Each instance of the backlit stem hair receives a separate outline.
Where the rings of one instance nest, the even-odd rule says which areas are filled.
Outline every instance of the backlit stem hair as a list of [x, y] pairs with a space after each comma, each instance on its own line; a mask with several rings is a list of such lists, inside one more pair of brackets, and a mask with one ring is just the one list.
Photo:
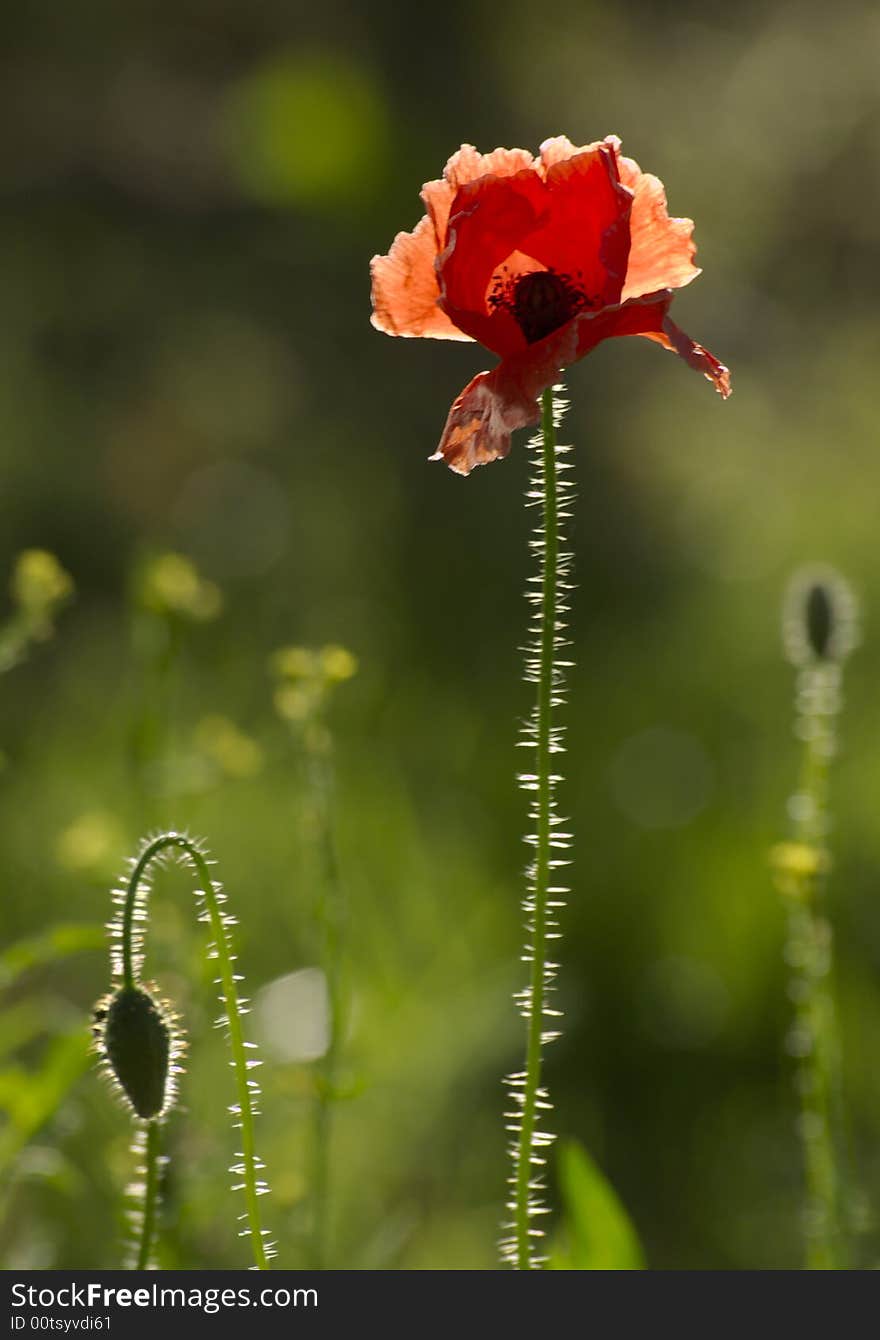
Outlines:
[[502, 1259], [517, 1269], [541, 1268], [541, 1231], [536, 1221], [547, 1209], [543, 1203], [545, 1152], [554, 1137], [544, 1129], [543, 1117], [551, 1107], [542, 1079], [543, 1048], [556, 1037], [559, 1013], [548, 1004], [557, 967], [548, 954], [550, 942], [559, 938], [557, 913], [568, 890], [559, 884], [557, 870], [569, 862], [561, 853], [570, 847], [570, 834], [561, 831], [555, 796], [560, 779], [555, 761], [563, 751], [562, 728], [557, 722], [557, 710], [564, 702], [564, 671], [568, 663], [558, 656], [568, 644], [563, 636], [570, 555], [561, 550], [560, 522], [569, 516], [570, 484], [560, 473], [570, 468], [561, 458], [571, 449], [557, 445], [556, 429], [563, 407], [550, 387], [543, 393], [541, 434], [529, 445], [536, 459], [536, 472], [527, 495], [527, 504], [542, 508], [530, 546], [538, 558], [539, 572], [530, 579], [528, 598], [534, 607], [524, 678], [536, 687], [535, 703], [519, 744], [533, 752], [535, 769], [519, 776], [520, 785], [530, 794], [529, 816], [535, 828], [526, 840], [533, 848], [523, 905], [527, 936], [522, 960], [528, 965], [528, 983], [515, 997], [526, 1024], [525, 1069], [506, 1078], [514, 1108], [507, 1114], [512, 1141], [508, 1234], [502, 1242]]

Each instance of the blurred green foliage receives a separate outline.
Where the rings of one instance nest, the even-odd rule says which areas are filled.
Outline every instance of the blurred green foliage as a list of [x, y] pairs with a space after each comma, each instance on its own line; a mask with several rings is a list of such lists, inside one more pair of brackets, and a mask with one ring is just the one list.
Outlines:
[[9, 587], [14, 609], [0, 629], [0, 673], [5, 672], [24, 660], [33, 645], [52, 638], [56, 614], [73, 594], [73, 581], [54, 555], [45, 550], [28, 549], [16, 556]]
[[[766, 854], [784, 836], [797, 756], [778, 612], [788, 574], [805, 560], [831, 561], [848, 576], [865, 606], [864, 644], [847, 668], [841, 756], [834, 770], [831, 894], [854, 1150], [869, 1191], [880, 1194], [880, 895], [880, 740], [876, 407], [880, 104], [875, 61], [880, 15], [867, 0], [739, 5], [563, 0], [554, 8], [457, 0], [424, 18], [392, 2], [87, 1], [10, 9], [0, 64], [0, 466], [1, 571], [26, 547], [56, 553], [78, 590], [52, 638], [1, 679], [2, 945], [107, 918], [112, 874], [151, 825], [189, 826], [215, 849], [241, 921], [240, 950], [250, 992], [317, 962], [310, 810], [266, 660], [279, 645], [345, 645], [360, 671], [330, 707], [338, 776], [338, 845], [351, 913], [351, 1008], [334, 1122], [331, 1263], [348, 1267], [492, 1267], [506, 1171], [500, 1077], [518, 1065], [523, 1041], [509, 993], [517, 985], [524, 802], [514, 785], [516, 725], [530, 701], [517, 675], [526, 614], [525, 451], [462, 480], [427, 462], [453, 397], [489, 356], [467, 345], [387, 340], [369, 327], [368, 260], [421, 215], [418, 190], [459, 143], [536, 145], [559, 131], [582, 143], [610, 132], [667, 186], [672, 212], [694, 216], [703, 276], [675, 300], [675, 319], [733, 368], [735, 396], [724, 406], [704, 382], [644, 340], [611, 341], [571, 371], [566, 436], [577, 445], [575, 652], [564, 806], [578, 834], [559, 985], [565, 1032], [547, 1058], [555, 1129], [584, 1144], [627, 1208], [651, 1267], [780, 1267], [799, 1263], [800, 1168], [787, 1059], [783, 919]], [[11, 1043], [3, 1084], [3, 1264], [19, 1268], [118, 1264], [129, 1127], [84, 1061], [88, 1008], [106, 986], [105, 954], [84, 952], [37, 962], [3, 992]], [[240, 1264], [227, 1204], [226, 1068], [185, 880], [171, 871], [157, 883], [147, 970], [181, 1006], [191, 1044], [166, 1193], [164, 1265]], [[260, 1145], [274, 1192], [266, 1207], [284, 1266], [304, 1261], [313, 1064], [274, 1055], [266, 1043]], [[136, 598], [146, 557], [175, 554], [223, 597], [210, 619], [185, 618]]]
[[578, 1141], [565, 1140], [559, 1144], [556, 1157], [561, 1205], [561, 1227], [557, 1240], [551, 1244], [548, 1264], [551, 1269], [600, 1270], [631, 1270], [645, 1267], [642, 1250], [633, 1226], [613, 1189]]

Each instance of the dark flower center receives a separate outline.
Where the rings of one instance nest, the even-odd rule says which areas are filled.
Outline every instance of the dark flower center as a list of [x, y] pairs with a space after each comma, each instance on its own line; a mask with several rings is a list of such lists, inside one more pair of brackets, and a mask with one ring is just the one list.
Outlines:
[[511, 312], [529, 344], [535, 343], [561, 327], [580, 311], [595, 305], [571, 276], [547, 270], [525, 274], [512, 279], [504, 272], [496, 279], [488, 299], [489, 306], [494, 309], [502, 307]]

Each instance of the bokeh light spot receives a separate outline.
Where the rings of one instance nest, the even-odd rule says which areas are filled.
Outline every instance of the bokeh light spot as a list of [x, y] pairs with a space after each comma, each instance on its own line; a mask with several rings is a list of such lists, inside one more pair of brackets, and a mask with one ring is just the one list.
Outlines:
[[288, 53], [261, 65], [233, 89], [227, 104], [228, 153], [239, 185], [245, 194], [261, 202], [276, 205], [331, 205], [369, 193], [384, 160], [388, 136], [388, 120], [382, 96], [368, 70], [339, 53]]
[[275, 979], [259, 992], [255, 1001], [255, 1024], [260, 1042], [271, 1055], [284, 1062], [303, 1062], [317, 1060], [325, 1054], [329, 1041], [329, 998], [324, 973], [316, 967], [308, 967]]
[[656, 726], [632, 736], [623, 743], [613, 760], [611, 772], [612, 789], [619, 808], [634, 824], [647, 829], [675, 828], [689, 823], [707, 804], [714, 786], [714, 769], [701, 743], [694, 736], [663, 726]]
[[646, 975], [641, 1004], [645, 1030], [662, 1046], [687, 1050], [701, 1048], [714, 1040], [725, 1024], [730, 1008], [729, 994], [719, 975], [709, 964], [685, 957], [670, 957], [657, 961]]
[[266, 470], [236, 462], [225, 462], [196, 471], [184, 486], [173, 509], [173, 518], [201, 563], [222, 577], [256, 577], [267, 573], [285, 552], [290, 530], [289, 506], [280, 482]]

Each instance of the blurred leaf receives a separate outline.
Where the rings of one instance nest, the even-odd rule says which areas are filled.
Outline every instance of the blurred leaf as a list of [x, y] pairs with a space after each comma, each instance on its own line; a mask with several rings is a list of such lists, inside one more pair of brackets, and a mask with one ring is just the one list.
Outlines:
[[578, 1141], [566, 1141], [560, 1145], [558, 1160], [558, 1177], [564, 1212], [564, 1222], [550, 1252], [549, 1268], [576, 1270], [627, 1270], [644, 1268], [643, 1252], [633, 1224], [613, 1188]]
[[0, 1072], [0, 1107], [5, 1108], [11, 1123], [0, 1135], [0, 1175], [4, 1174], [15, 1157], [57, 1111], [71, 1086], [89, 1065], [91, 1055], [88, 1029], [80, 1027], [73, 1032], [54, 1038], [48, 1046], [42, 1066], [38, 1072], [28, 1072], [14, 1065]]
[[88, 1192], [89, 1188], [87, 1180], [76, 1163], [63, 1152], [39, 1142], [35, 1142], [22, 1152], [16, 1164], [16, 1176], [19, 1183], [25, 1180], [39, 1182], [64, 1196], [70, 1197]]
[[23, 1001], [0, 1012], [0, 1058], [4, 1058], [29, 1043], [45, 1031], [45, 1012], [38, 1003], [30, 1001]]
[[106, 931], [103, 926], [96, 924], [61, 923], [54, 926], [43, 934], [18, 941], [0, 954], [0, 989], [9, 988], [19, 977], [32, 968], [42, 966], [76, 953], [106, 948]]

